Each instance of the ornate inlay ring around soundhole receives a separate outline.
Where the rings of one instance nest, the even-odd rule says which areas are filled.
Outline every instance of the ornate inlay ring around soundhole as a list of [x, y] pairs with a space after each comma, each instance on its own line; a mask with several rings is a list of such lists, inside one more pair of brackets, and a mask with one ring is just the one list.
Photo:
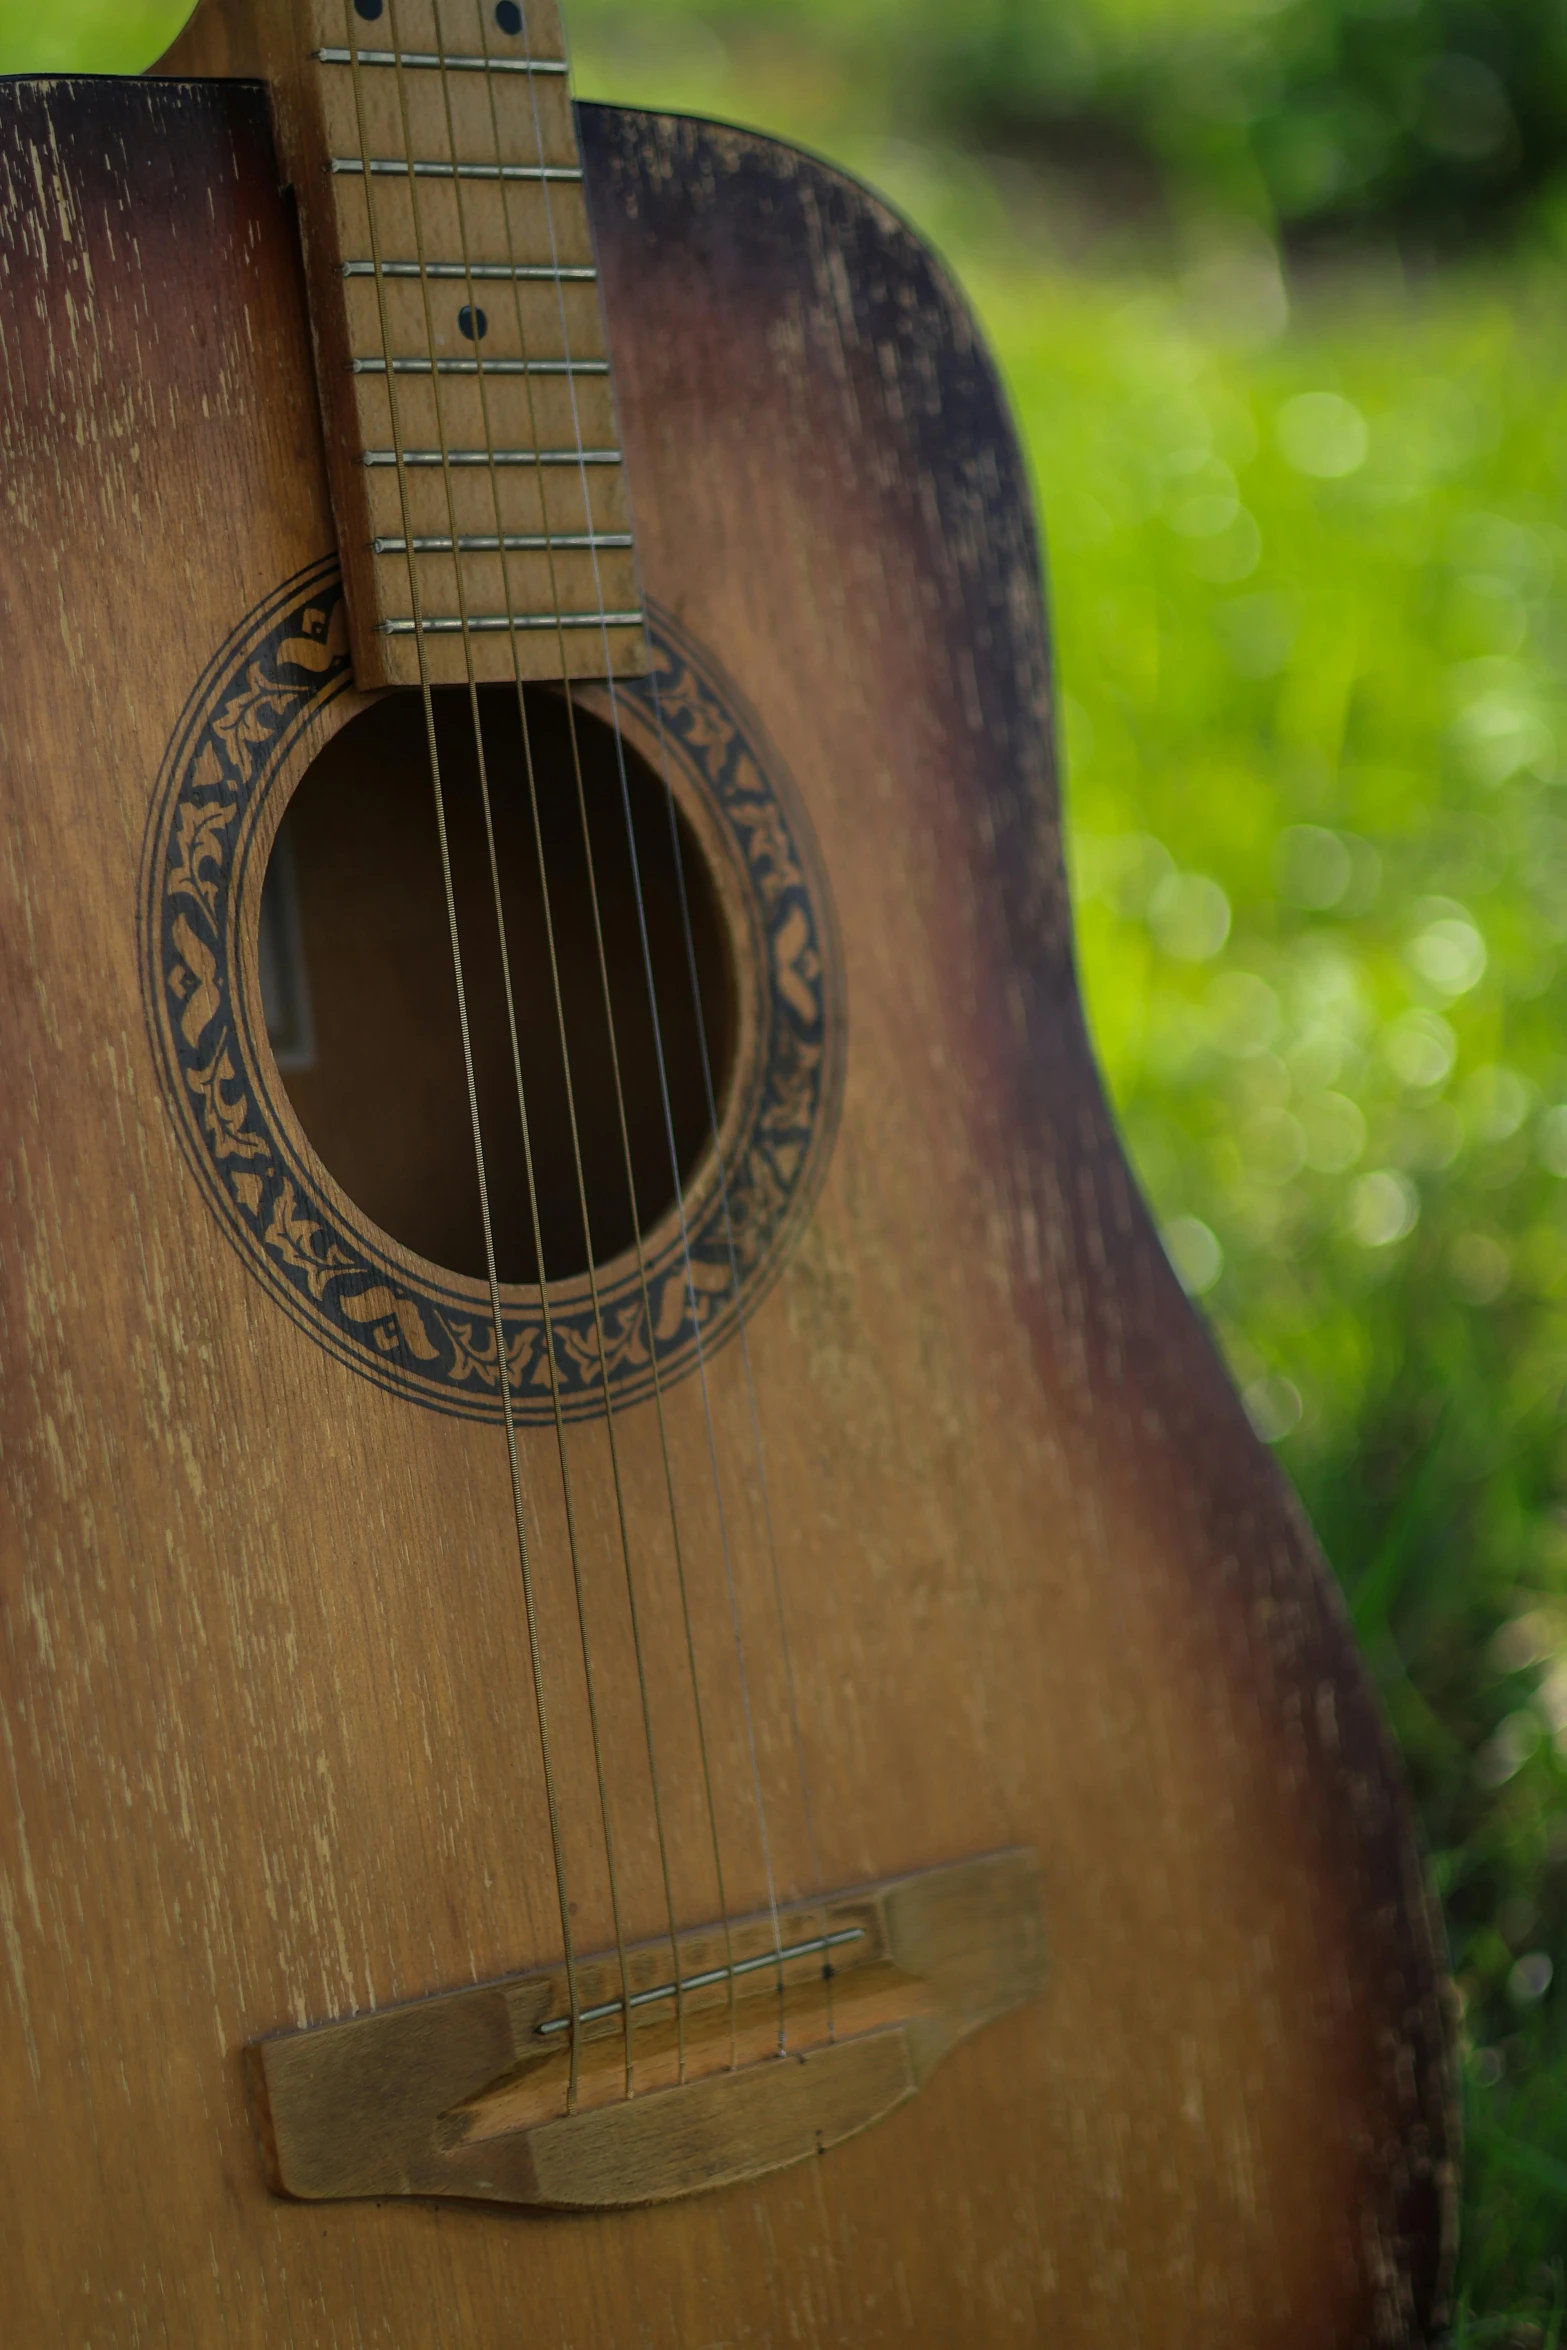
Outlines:
[[[164, 762], [147, 827], [141, 907], [144, 985], [155, 1050], [185, 1153], [225, 1233], [280, 1306], [343, 1363], [405, 1398], [471, 1417], [500, 1418], [502, 1362], [516, 1419], [527, 1424], [553, 1416], [552, 1387], [572, 1417], [638, 1399], [688, 1371], [757, 1305], [803, 1226], [826, 1168], [842, 1093], [844, 1021], [840, 955], [825, 879], [803, 807], [758, 726], [709, 658], [665, 617], [651, 618], [652, 673], [615, 689], [623, 731], [668, 783], [711, 867], [736, 973], [738, 1042], [718, 1130], [674, 1206], [633, 1250], [597, 1268], [597, 1314], [586, 1275], [549, 1285], [553, 1374], [539, 1289], [505, 1287], [499, 1338], [486, 1285], [422, 1260], [374, 1224], [338, 1186], [303, 1134], [266, 1041], [258, 978], [258, 911], [267, 858], [291, 790], [349, 709], [364, 706], [352, 689], [337, 565], [327, 561], [291, 581], [233, 632], [192, 694]], [[586, 706], [608, 716], [603, 688], [578, 689]]]

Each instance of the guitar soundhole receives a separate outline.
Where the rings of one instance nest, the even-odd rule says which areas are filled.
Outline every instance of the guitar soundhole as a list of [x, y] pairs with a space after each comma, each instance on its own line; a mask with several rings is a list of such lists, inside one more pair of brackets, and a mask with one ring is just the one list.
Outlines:
[[[608, 727], [578, 711], [582, 803], [562, 696], [539, 688], [525, 698], [543, 847], [542, 878], [515, 689], [481, 689], [482, 726], [544, 1272], [552, 1284], [619, 1257], [675, 1203], [674, 1160], [686, 1184], [710, 1142], [709, 1084], [722, 1111], [736, 1031], [728, 946], [715, 888], [690, 827], [678, 816], [678, 866], [664, 785], [628, 744], [624, 752], [636, 861], [629, 844], [616, 743]], [[310, 1141], [343, 1190], [385, 1231], [436, 1266], [483, 1279], [486, 1257], [458, 1004], [422, 710], [416, 697], [394, 693], [352, 718], [305, 772], [269, 861], [260, 928], [268, 1026], [282, 1081]], [[436, 729], [497, 1268], [506, 1283], [541, 1279], [469, 697], [450, 688], [435, 693]], [[603, 950], [601, 963], [580, 804], [584, 803]], [[558, 1016], [545, 904], [546, 883], [562, 1016]]]

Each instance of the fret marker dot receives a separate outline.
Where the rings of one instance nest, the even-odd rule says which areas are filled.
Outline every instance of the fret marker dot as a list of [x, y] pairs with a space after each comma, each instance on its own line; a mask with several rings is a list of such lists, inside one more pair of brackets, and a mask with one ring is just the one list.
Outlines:
[[522, 11], [516, 0], [499, 0], [495, 10], [495, 19], [501, 30], [508, 35], [515, 36], [522, 31]]
[[471, 341], [482, 339], [487, 332], [488, 322], [487, 315], [483, 309], [464, 305], [458, 312], [458, 323], [460, 331], [465, 338]]
[[363, 20], [373, 22], [379, 20], [384, 10], [384, 0], [354, 0], [355, 13]]

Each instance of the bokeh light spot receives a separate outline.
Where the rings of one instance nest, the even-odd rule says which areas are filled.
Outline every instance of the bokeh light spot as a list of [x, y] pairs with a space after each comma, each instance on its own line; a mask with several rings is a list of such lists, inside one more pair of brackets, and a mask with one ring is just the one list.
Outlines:
[[1543, 1740], [1542, 1726], [1532, 1710], [1519, 1709], [1508, 1715], [1475, 1755], [1474, 1774], [1483, 1786], [1496, 1788], [1510, 1780], [1537, 1751]]
[[1291, 825], [1280, 837], [1275, 862], [1280, 894], [1291, 903], [1307, 910], [1326, 910], [1338, 904], [1349, 888], [1355, 866], [1349, 849], [1335, 832], [1316, 825]]
[[1520, 1130], [1534, 1105], [1535, 1093], [1528, 1081], [1512, 1069], [1492, 1063], [1473, 1072], [1463, 1089], [1462, 1104], [1469, 1130], [1479, 1140], [1492, 1143], [1505, 1142]]
[[1301, 1106], [1301, 1123], [1305, 1138], [1305, 1163], [1318, 1173], [1334, 1174], [1346, 1171], [1361, 1158], [1367, 1143], [1367, 1123], [1359, 1107], [1346, 1095], [1328, 1090]]
[[1164, 1227], [1161, 1237], [1168, 1257], [1184, 1290], [1192, 1296], [1206, 1295], [1216, 1284], [1224, 1271], [1224, 1255], [1221, 1245], [1209, 1226], [1195, 1216], [1177, 1216]]
[[1450, 1263], [1455, 1287], [1469, 1303], [1486, 1306], [1499, 1298], [1506, 1289], [1511, 1275], [1511, 1259], [1506, 1249], [1490, 1234], [1471, 1232], [1459, 1236], [1452, 1245]]
[[1441, 917], [1419, 933], [1408, 949], [1411, 965], [1432, 988], [1446, 997], [1456, 997], [1472, 990], [1485, 973], [1488, 958], [1485, 942], [1475, 925], [1463, 917]]
[[1438, 1014], [1416, 1009], [1389, 1025], [1381, 1041], [1385, 1059], [1402, 1084], [1413, 1091], [1431, 1091], [1445, 1082], [1454, 1067], [1457, 1049], [1453, 1028]]
[[1266, 1444], [1277, 1444], [1294, 1431], [1303, 1416], [1303, 1402], [1299, 1391], [1291, 1381], [1279, 1374], [1252, 1381], [1244, 1390], [1243, 1402], [1254, 1431]]
[[1209, 961], [1221, 952], [1229, 935], [1232, 914], [1228, 898], [1221, 886], [1208, 875], [1174, 872], [1161, 881], [1149, 900], [1147, 920], [1152, 937], [1164, 952], [1175, 959], [1192, 962]]
[[1511, 1969], [1508, 1979], [1508, 1994], [1515, 2004], [1522, 2006], [1534, 2004], [1544, 1997], [1552, 1982], [1554, 1970], [1553, 1962], [1549, 1954], [1543, 1951], [1532, 1951], [1521, 1956]]
[[1411, 1181], [1396, 1169], [1383, 1169], [1359, 1178], [1350, 1190], [1348, 1223], [1351, 1234], [1362, 1246], [1371, 1249], [1386, 1247], [1406, 1237], [1419, 1219], [1419, 1197]]
[[1567, 1104], [1551, 1107], [1542, 1113], [1536, 1131], [1536, 1150], [1541, 1163], [1550, 1173], [1559, 1178], [1567, 1179]]
[[1351, 401], [1331, 392], [1302, 393], [1286, 401], [1279, 411], [1276, 426], [1279, 445], [1288, 463], [1301, 473], [1321, 479], [1344, 478], [1363, 466], [1369, 450], [1369, 431], [1363, 415]]
[[1247, 1059], [1268, 1051], [1278, 1037], [1283, 1017], [1276, 992], [1263, 979], [1251, 972], [1237, 970], [1220, 973], [1213, 982], [1208, 1001], [1214, 1041], [1220, 1050], [1238, 1059]]

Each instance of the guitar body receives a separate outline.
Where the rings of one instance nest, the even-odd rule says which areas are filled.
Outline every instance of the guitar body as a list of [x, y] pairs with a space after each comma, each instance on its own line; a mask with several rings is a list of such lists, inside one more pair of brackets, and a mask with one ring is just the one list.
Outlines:
[[[668, 726], [763, 766], [821, 880], [812, 952], [842, 1098], [817, 1104], [817, 1174], [744, 1323], [651, 1400], [566, 1426], [621, 1874], [616, 1920], [575, 1650], [557, 1429], [525, 1417], [516, 1440], [537, 1584], [576, 1949], [598, 1953], [663, 1931], [616, 1524], [667, 1529], [665, 1450], [682, 1499], [730, 1911], [862, 1885], [1017, 1846], [1037, 1854], [1047, 1957], [1042, 1989], [968, 2038], [887, 2118], [792, 2168], [638, 2209], [518, 2213], [415, 2193], [301, 2202], [272, 2191], [248, 2044], [561, 1960], [561, 1928], [504, 1432], [481, 1378], [425, 1394], [443, 1335], [413, 1253], [387, 1248], [385, 1362], [332, 1305], [322, 1210], [267, 1190], [261, 1136], [310, 1167], [284, 1091], [247, 1093], [240, 1025], [225, 1072], [211, 1006], [228, 983], [242, 1024], [262, 849], [294, 782], [365, 697], [317, 689], [304, 647], [329, 644], [335, 542], [296, 235], [252, 82], [20, 82], [0, 93], [5, 767], [0, 782], [0, 1328], [5, 1514], [0, 1520], [1, 2337], [22, 2346], [847, 2343], [1312, 2350], [1427, 2341], [1451, 2252], [1452, 2161], [1442, 1977], [1405, 1795], [1325, 1566], [1166, 1264], [1107, 1114], [1075, 986], [1051, 753], [1049, 656], [1027, 482], [994, 377], [952, 289], [895, 219], [826, 168], [748, 134], [588, 106], [581, 132], [644, 587], [667, 647]], [[234, 972], [172, 957], [161, 898], [201, 745], [266, 779], [251, 864], [204, 875], [233, 894]], [[678, 1923], [717, 1917], [684, 1719], [667, 1531], [635, 1539]], [[718, 1555], [731, 1555], [750, 1678], [741, 1704]]]

